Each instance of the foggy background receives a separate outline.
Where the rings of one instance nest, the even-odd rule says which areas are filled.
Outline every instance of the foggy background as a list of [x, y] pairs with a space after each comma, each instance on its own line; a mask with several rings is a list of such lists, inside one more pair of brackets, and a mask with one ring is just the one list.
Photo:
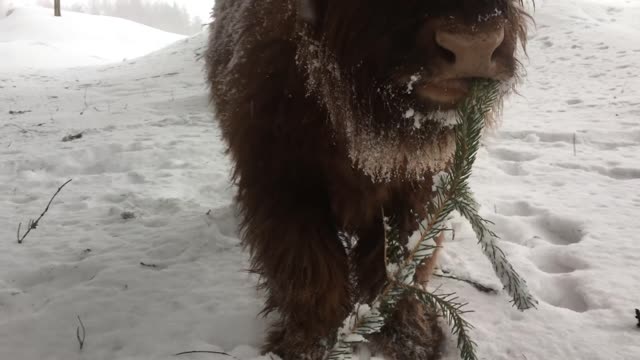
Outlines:
[[[208, 23], [214, 0], [88, 0], [61, 0], [62, 16], [65, 10], [91, 14], [112, 16], [127, 19], [169, 32], [186, 35], [190, 35], [200, 31], [203, 24]], [[0, 17], [6, 17], [12, 8], [19, 7], [39, 6], [53, 8], [53, 0], [0, 0]]]

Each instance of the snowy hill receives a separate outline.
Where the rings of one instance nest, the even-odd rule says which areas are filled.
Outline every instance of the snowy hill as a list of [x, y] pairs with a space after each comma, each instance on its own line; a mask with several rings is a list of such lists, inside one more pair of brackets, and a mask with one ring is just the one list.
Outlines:
[[[262, 300], [254, 289], [255, 279], [245, 272], [248, 257], [239, 246], [231, 200], [234, 193], [228, 182], [229, 165], [208, 107], [201, 59], [206, 34], [197, 35], [138, 59], [105, 66], [68, 70], [12, 71], [0, 69], [0, 343], [0, 360], [228, 359], [220, 354], [197, 354], [174, 357], [175, 353], [191, 350], [220, 350], [242, 359], [255, 359], [266, 322], [256, 317]], [[478, 344], [480, 360], [640, 360], [640, 333], [632, 310], [640, 306], [640, 222], [640, 27], [640, 5], [631, 0], [537, 0], [536, 29], [529, 41], [528, 77], [520, 92], [506, 105], [503, 126], [485, 142], [472, 181], [484, 215], [495, 223], [502, 245], [540, 302], [538, 310], [521, 313], [511, 307], [505, 294], [483, 294], [466, 284], [445, 278], [433, 283], [458, 294], [475, 312], [466, 315], [475, 328], [471, 335]], [[446, 243], [441, 269], [497, 288], [498, 282], [463, 221], [456, 221], [456, 240]], [[73, 179], [54, 200], [48, 213], [20, 246], [16, 241], [16, 224], [38, 217], [57, 188], [68, 179]], [[85, 326], [86, 340], [81, 351], [76, 336], [79, 316]], [[455, 342], [452, 338], [445, 360], [456, 360]], [[61, 141], [66, 135], [83, 135], [74, 141]]]
[[9, 16], [0, 20], [0, 70], [26, 68], [49, 68], [105, 64], [141, 56], [184, 38], [184, 36], [166, 32], [130, 21], [112, 17], [90, 15], [65, 11], [62, 17], [54, 17], [52, 9], [36, 8], [17, 8]]

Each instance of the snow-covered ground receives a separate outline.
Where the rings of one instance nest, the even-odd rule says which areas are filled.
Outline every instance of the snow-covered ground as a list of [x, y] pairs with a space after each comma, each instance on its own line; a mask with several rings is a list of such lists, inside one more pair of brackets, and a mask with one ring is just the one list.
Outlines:
[[184, 36], [166, 32], [127, 20], [113, 17], [91, 15], [65, 11], [62, 17], [54, 17], [52, 9], [34, 7], [30, 8], [16, 8], [7, 18], [0, 18], [0, 69], [11, 69], [18, 70], [28, 68], [58, 68], [88, 65], [99, 65], [141, 56], [184, 38]]
[[[224, 350], [241, 359], [256, 359], [266, 322], [256, 317], [261, 301], [254, 289], [255, 279], [245, 272], [248, 260], [238, 243], [228, 178], [229, 164], [209, 110], [200, 59], [206, 35], [200, 34], [138, 59], [105, 66], [73, 69], [17, 71], [3, 56], [15, 56], [24, 65], [41, 66], [32, 58], [0, 51], [0, 82], [0, 359], [20, 360], [223, 359], [228, 357], [212, 354], [172, 355], [187, 350]], [[520, 92], [506, 106], [503, 125], [487, 142], [480, 155], [472, 182], [486, 217], [495, 222], [505, 250], [540, 302], [538, 310], [521, 313], [512, 308], [505, 294], [489, 295], [454, 280], [437, 281], [446, 291], [456, 291], [475, 312], [468, 315], [482, 360], [640, 360], [640, 333], [632, 312], [640, 303], [640, 101], [640, 4], [635, 0], [537, 0], [537, 28], [529, 42], [528, 77]], [[457, 238], [447, 244], [442, 269], [495, 287], [499, 284], [463, 221], [456, 221]], [[19, 246], [16, 241], [16, 225], [38, 217], [57, 188], [68, 179], [74, 179], [62, 190], [41, 222]], [[75, 336], [81, 318], [87, 336], [82, 351]], [[446, 360], [457, 359], [453, 338]], [[63, 137], [80, 133], [83, 138], [62, 142]], [[1, 27], [2, 42], [12, 35]]]

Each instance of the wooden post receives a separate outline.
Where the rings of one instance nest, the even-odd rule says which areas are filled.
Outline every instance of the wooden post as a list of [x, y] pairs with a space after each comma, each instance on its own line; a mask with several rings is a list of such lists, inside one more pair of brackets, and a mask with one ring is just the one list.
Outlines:
[[61, 8], [60, 1], [62, 0], [54, 0], [54, 16], [60, 17], [61, 15]]

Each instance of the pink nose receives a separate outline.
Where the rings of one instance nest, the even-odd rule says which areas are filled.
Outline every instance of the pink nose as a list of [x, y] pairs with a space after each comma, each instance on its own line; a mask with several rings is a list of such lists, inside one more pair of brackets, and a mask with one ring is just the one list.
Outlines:
[[444, 50], [448, 64], [447, 70], [455, 77], [476, 77], [491, 78], [496, 76], [495, 55], [496, 51], [504, 41], [505, 35], [504, 26], [497, 26], [485, 31], [455, 33], [444, 30], [437, 30], [435, 33], [435, 42]]

